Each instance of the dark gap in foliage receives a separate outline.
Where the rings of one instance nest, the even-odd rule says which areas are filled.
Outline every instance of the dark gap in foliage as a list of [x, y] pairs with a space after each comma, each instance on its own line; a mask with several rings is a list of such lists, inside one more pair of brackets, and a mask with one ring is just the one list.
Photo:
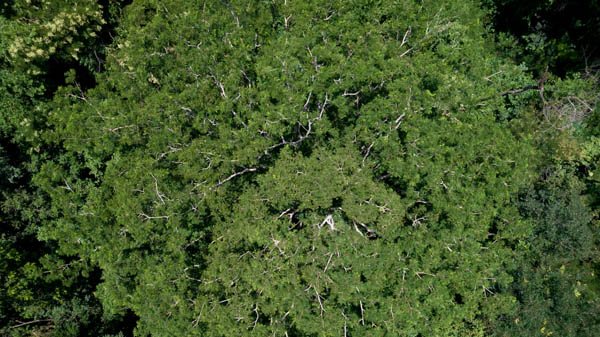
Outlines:
[[125, 310], [125, 314], [118, 320], [111, 320], [107, 326], [107, 333], [115, 333], [122, 332], [124, 335], [124, 337], [134, 337], [134, 331], [137, 325], [139, 318], [130, 308]]
[[[247, 253], [258, 252], [265, 248], [256, 242], [250, 242], [246, 240], [244, 240], [231, 248], [233, 254], [237, 254], [241, 255]], [[251, 254], [249, 257], [252, 258]]]
[[379, 24], [384, 24], [389, 18], [389, 16], [384, 14], [385, 15], [381, 15], [381, 17], [379, 19]]
[[450, 230], [452, 229], [453, 225], [451, 221], [449, 221], [449, 216], [447, 212], [445, 211], [441, 211], [438, 216], [437, 221], [440, 225], [440, 228], [442, 228]]
[[587, 64], [600, 60], [600, 51], [597, 47], [597, 42], [600, 38], [600, 3], [596, 1], [584, 0], [580, 1], [562, 0], [551, 1], [541, 0], [520, 1], [516, 0], [487, 0], [482, 2], [485, 7], [493, 9], [492, 25], [496, 30], [509, 33], [516, 37], [521, 45], [517, 53], [519, 61], [525, 61], [535, 73], [541, 73], [548, 64], [553, 74], [563, 77], [570, 72], [578, 72], [583, 70]]
[[432, 75], [428, 74], [426, 74], [422, 79], [420, 84], [420, 88], [423, 90], [428, 90], [432, 93], [438, 92], [437, 91], [440, 85], [440, 80], [436, 77]]
[[27, 162], [28, 158], [23, 148], [9, 139], [2, 137], [0, 140], [0, 165], [2, 165], [0, 168], [0, 187], [10, 187], [15, 188], [18, 186], [26, 185], [26, 182], [30, 180], [30, 175], [27, 170], [22, 165]]
[[[340, 116], [338, 107], [335, 105], [328, 105], [325, 110], [324, 114], [331, 123], [334, 128], [340, 131], [342, 131], [350, 126], [355, 125], [349, 120], [349, 116]], [[356, 118], [353, 119], [356, 120]]]
[[[317, 334], [309, 334], [298, 329], [295, 324], [291, 324], [287, 325], [287, 335], [290, 337], [316, 337], [319, 335]], [[287, 319], [286, 322], [293, 322], [293, 320], [291, 319]]]
[[106, 61], [106, 47], [112, 44], [117, 35], [117, 30], [121, 13], [124, 8], [132, 3], [134, 0], [98, 0], [100, 5], [102, 6], [102, 16], [107, 22], [107, 24], [102, 25], [100, 32], [98, 32], [98, 37], [93, 46], [89, 46], [87, 49], [86, 59], [89, 60], [87, 67], [90, 72], [94, 75], [100, 73], [104, 70]]
[[433, 106], [430, 106], [432, 107], [428, 107], [423, 113], [423, 116], [429, 119], [434, 120], [438, 120], [442, 114], [441, 113], [437, 107]]
[[86, 54], [82, 55], [80, 60], [76, 61], [68, 57], [52, 57], [41, 67], [46, 70], [46, 74], [42, 80], [46, 88], [45, 94], [45, 98], [50, 99], [52, 98], [57, 88], [66, 84], [65, 73], [70, 70], [75, 70], [75, 79], [82, 91], [86, 91], [97, 86], [96, 75], [103, 71], [106, 60], [106, 47], [112, 43], [116, 35], [116, 31], [118, 24], [118, 19], [121, 10], [132, 2], [132, 0], [111, 1], [109, 0], [100, 0], [100, 3], [103, 7], [103, 16], [108, 23], [102, 26], [97, 39], [85, 49]]
[[314, 144], [315, 142], [313, 138], [308, 137], [298, 144], [297, 149], [303, 156], [307, 158], [311, 156], [313, 152], [314, 148]]
[[403, 180], [398, 177], [395, 177], [390, 174], [384, 174], [380, 176], [379, 175], [379, 180], [383, 181], [386, 186], [390, 188], [398, 195], [403, 198], [407, 196], [406, 192], [408, 189], [408, 182], [407, 182]]
[[[240, 191], [244, 190], [245, 186], [255, 182], [255, 178], [263, 174], [268, 171], [268, 166], [259, 165], [256, 170], [252, 172], [248, 172], [231, 180], [226, 184], [228, 184], [227, 188], [232, 191]], [[224, 185], [221, 187], [225, 187]]]
[[301, 213], [297, 213], [297, 212], [292, 215], [291, 222], [293, 225], [290, 229], [290, 231], [296, 231], [300, 230], [305, 226], [303, 222], [301, 220], [303, 216], [303, 214]]
[[1, 0], [0, 3], [0, 15], [9, 18], [13, 15], [14, 15], [13, 6], [14, 0]]
[[[595, 107], [594, 110], [591, 115], [586, 118], [585, 123], [586, 134], [590, 136], [600, 136], [600, 102], [598, 102]], [[596, 88], [596, 89], [600, 91], [600, 88]]]
[[492, 221], [492, 225], [489, 229], [488, 232], [488, 236], [485, 242], [488, 243], [494, 242], [496, 240], [496, 236], [498, 233], [498, 221], [502, 221], [499, 219], [495, 219]]
[[364, 93], [360, 98], [360, 102], [359, 107], [366, 104], [370, 103], [374, 100], [379, 97], [389, 97], [389, 91], [384, 84], [380, 86], [379, 85], [374, 88], [372, 88]]
[[42, 81], [46, 89], [44, 96], [46, 99], [51, 100], [59, 86], [64, 86], [67, 82], [66, 73], [71, 70], [74, 70], [75, 76], [75, 80], [80, 87], [82, 91], [85, 91], [96, 86], [95, 75], [87, 68], [83, 66], [78, 62], [68, 61], [56, 57], [52, 57], [44, 67], [46, 74]]

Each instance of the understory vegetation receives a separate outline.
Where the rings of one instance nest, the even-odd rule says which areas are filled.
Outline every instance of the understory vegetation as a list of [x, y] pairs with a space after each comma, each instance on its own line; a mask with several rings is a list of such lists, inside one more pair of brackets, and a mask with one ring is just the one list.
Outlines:
[[195, 1], [173, 0], [10, 0], [0, 2], [0, 336], [276, 336], [297, 337], [320, 336], [596, 336], [600, 328], [600, 213], [600, 48], [600, 5], [597, 1], [541, 0], [339, 0]]

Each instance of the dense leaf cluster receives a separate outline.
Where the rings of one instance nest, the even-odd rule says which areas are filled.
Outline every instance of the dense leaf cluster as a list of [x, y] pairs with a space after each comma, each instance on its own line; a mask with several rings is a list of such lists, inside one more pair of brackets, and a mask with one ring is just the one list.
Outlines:
[[273, 336], [530, 336], [534, 335], [593, 336], [598, 326], [597, 177], [599, 155], [597, 76], [592, 73], [561, 78], [547, 71], [540, 80], [505, 54], [506, 48], [483, 26], [490, 18], [478, 1], [370, 1], [164, 1], [150, 0], [122, 1], [18, 0], [0, 10], [0, 107], [0, 240], [0, 332], [8, 335]]

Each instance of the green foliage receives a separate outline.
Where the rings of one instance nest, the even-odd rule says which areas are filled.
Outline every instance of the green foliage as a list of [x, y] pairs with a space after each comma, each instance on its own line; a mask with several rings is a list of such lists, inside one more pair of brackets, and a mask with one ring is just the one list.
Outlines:
[[0, 308], [0, 335], [13, 336], [49, 335], [56, 336], [95, 336], [133, 329], [127, 321], [134, 321], [134, 317], [110, 316], [104, 315], [99, 300], [92, 295], [99, 278], [97, 267], [81, 259], [60, 254], [54, 241], [39, 241], [38, 236], [42, 224], [55, 218], [57, 214], [52, 210], [51, 201], [33, 182], [32, 178], [49, 158], [60, 156], [60, 151], [41, 137], [47, 127], [46, 104], [56, 83], [57, 70], [78, 67], [66, 54], [74, 53], [77, 48], [88, 48], [97, 29], [90, 26], [93, 21], [102, 22], [91, 10], [99, 8], [95, 2], [87, 3], [92, 7], [77, 7], [85, 4], [80, 2], [50, 1], [41, 2], [17, 1], [9, 8], [3, 7], [0, 19], [0, 111], [0, 208]]
[[[136, 323], [136, 336], [468, 336], [590, 333], [598, 302], [591, 269], [597, 261], [595, 215], [584, 192], [593, 185], [599, 151], [591, 106], [597, 102], [594, 77], [558, 79], [550, 74], [544, 88], [515, 95], [505, 92], [535, 84], [527, 70], [496, 51], [500, 48], [482, 25], [488, 20], [476, 1], [324, 1], [210, 1], [206, 2], [141, 0], [92, 2], [22, 0], [2, 12], [0, 43], [0, 107], [7, 112], [0, 116], [2, 213], [0, 334], [68, 336], [129, 334]], [[560, 167], [536, 183], [541, 168]], [[579, 312], [590, 317], [589, 328], [574, 319]], [[537, 35], [529, 45], [548, 48]], [[578, 177], [573, 168], [581, 168], [588, 176]]]
[[89, 40], [94, 38], [101, 29], [101, 24], [106, 23], [102, 17], [101, 6], [95, 1], [77, 1], [23, 0], [13, 3], [14, 17], [9, 23], [2, 26], [3, 34], [11, 42], [7, 50], [12, 63], [21, 65], [29, 74], [36, 75], [40, 73], [39, 65], [44, 64], [51, 58], [57, 58], [64, 61], [70, 58], [78, 60], [80, 49], [89, 44]]
[[503, 328], [497, 330], [498, 336], [522, 336], [538, 334], [564, 336], [595, 336], [599, 326], [600, 303], [596, 284], [597, 280], [594, 270], [594, 264], [598, 264], [597, 239], [598, 227], [591, 222], [592, 214], [582, 194], [583, 184], [569, 171], [560, 170], [553, 172], [549, 171], [545, 178], [524, 194], [521, 204], [522, 212], [531, 219], [533, 226], [531, 233], [527, 240], [529, 244], [512, 287], [520, 303], [520, 309], [514, 314], [506, 317]]
[[[518, 140], [496, 122], [495, 112], [505, 108], [500, 99], [474, 109], [478, 99], [502, 90], [522, 70], [495, 57], [478, 22], [482, 14], [471, 3], [412, 3], [278, 2], [248, 6], [240, 2], [204, 3], [139, 1], [126, 8], [116, 44], [108, 56], [107, 72], [100, 75], [97, 87], [82, 94], [75, 85], [60, 89], [50, 109], [53, 129], [43, 136], [63, 143], [70, 154], [46, 163], [36, 181], [50, 195], [59, 218], [41, 229], [41, 238], [59, 241], [60, 253], [88, 258], [103, 269], [103, 282], [96, 291], [109, 312], [130, 307], [140, 318], [137, 334], [168, 335], [288, 334], [297, 335], [381, 334], [458, 336], [482, 334], [498, 314], [511, 310], [511, 297], [501, 292], [512, 280], [506, 271], [514, 266], [512, 256], [525, 228], [510, 200], [530, 175], [528, 160], [532, 150], [527, 140]], [[492, 81], [481, 78], [503, 69]]]

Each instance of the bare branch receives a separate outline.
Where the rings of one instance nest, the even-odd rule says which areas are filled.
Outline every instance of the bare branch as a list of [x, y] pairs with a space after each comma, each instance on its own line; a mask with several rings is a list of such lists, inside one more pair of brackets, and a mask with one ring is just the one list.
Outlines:
[[425, 220], [428, 218], [425, 216], [421, 217], [417, 217], [416, 214], [413, 219], [412, 226], [415, 227], [422, 224], [421, 221], [421, 220]]
[[365, 236], [364, 235], [358, 228], [356, 224], [357, 223], [354, 223], [354, 227], [356, 232], [358, 232], [361, 236]]
[[62, 188], [71, 191], [69, 192], [74, 192], [73, 190], [68, 183], [66, 179], [63, 179], [65, 183], [65, 186], [61, 186]]
[[38, 319], [40, 320], [35, 320], [26, 322], [22, 322], [17, 320], [16, 322], [20, 323], [19, 324], [11, 326], [10, 328], [16, 328], [27, 325], [39, 323], [46, 322], [51, 322], [54, 320], [50, 319]]
[[358, 322], [361, 322], [362, 325], [364, 325], [364, 310], [362, 301], [359, 301], [360, 305], [361, 315], [361, 320]]
[[232, 179], [240, 175], [242, 175], [248, 172], [253, 172], [257, 170], [257, 168], [246, 168], [241, 171], [237, 172], [236, 172], [231, 175], [225, 179], [221, 181], [221, 179], [217, 185], [218, 188], [220, 186]]
[[328, 268], [331, 261], [333, 255], [334, 255], [333, 253], [329, 253], [329, 258], [326, 265], [324, 269], [324, 272], [326, 272]]
[[503, 72], [502, 70], [501, 70], [497, 72], [492, 74], [485, 77], [483, 78], [487, 81], [490, 81], [491, 82], [490, 78], [491, 78]]
[[[303, 135], [301, 134], [297, 140], [293, 141], [288, 141], [281, 135], [281, 142], [271, 146], [267, 148], [264, 152], [265, 155], [267, 155], [269, 151], [284, 145], [290, 145], [295, 147], [309, 136], [312, 131], [312, 127], [314, 122], [322, 119], [324, 112], [329, 101], [327, 92], [325, 94], [325, 98], [322, 104], [318, 105], [319, 112], [319, 116], [310, 119], [307, 113], [306, 117], [308, 124], [306, 128], [299, 122], [299, 126], [307, 132]], [[304, 108], [304, 112], [308, 110], [308, 105], [310, 101], [312, 94], [312, 90], [308, 96], [303, 108]]]
[[320, 228], [327, 224], [329, 225], [330, 230], [334, 231], [335, 229], [334, 224], [335, 226], [333, 218], [331, 214], [330, 214], [317, 226]]
[[316, 289], [317, 288], [313, 288], [313, 289], [315, 293], [320, 307], [321, 312], [320, 314], [322, 319], [323, 315], [323, 312], [325, 312], [325, 310], [322, 304], [320, 295], [319, 294]]
[[343, 94], [341, 95], [345, 97], [350, 96], [355, 96], [359, 94], [360, 94], [361, 91], [359, 90], [353, 93], [348, 93], [346, 89]]
[[321, 120], [326, 106], [329, 101], [328, 100], [328, 95], [329, 94], [325, 93], [325, 99], [322, 105], [320, 105], [320, 113], [318, 117], [313, 119], [313, 121]]
[[303, 107], [306, 112], [308, 109], [308, 105], [310, 101], [312, 93], [312, 92], [313, 91], [309, 92], [309, 94], [305, 103]]
[[398, 56], [400, 57], [397, 58], [401, 58], [407, 54], [411, 51], [413, 50], [412, 46], [411, 48], [407, 49], [405, 52]]
[[327, 21], [331, 19], [332, 16], [336, 14], [336, 11], [333, 11], [332, 13], [327, 16], [327, 17], [323, 19], [323, 21]]
[[401, 124], [402, 120], [405, 116], [405, 113], [401, 114], [395, 121], [395, 125], [396, 124], [394, 128], [395, 130], [398, 129]]
[[407, 41], [407, 38], [411, 32], [411, 27], [409, 27], [405, 33], [402, 40], [401, 45], [398, 47], [402, 47]]
[[227, 98], [227, 93], [226, 95], [225, 89], [223, 85], [217, 78], [213, 73], [214, 72], [210, 71], [209, 77], [212, 78], [215, 83], [219, 88], [221, 92], [221, 96], [224, 98]]
[[115, 133], [116, 133], [116, 131], [127, 128], [131, 128], [136, 126], [134, 125], [128, 125], [124, 126], [112, 128], [109, 128], [108, 131]]
[[157, 196], [163, 205], [164, 203], [165, 205], [164, 196], [159, 190], [158, 185], [158, 183], [156, 177], [151, 173], [151, 177], [154, 179], [155, 191]]
[[375, 141], [373, 141], [368, 148], [366, 153], [363, 158], [362, 163], [362, 165], [363, 167], [366, 159], [369, 155], [371, 150], [375, 143]]
[[258, 306], [258, 304], [256, 304], [254, 309], [253, 308], [253, 312], [257, 313], [256, 314], [256, 318], [254, 322], [253, 329], [256, 328], [257, 323], [259, 319]]
[[143, 217], [147, 220], [156, 219], [167, 219], [167, 220], [171, 217], [169, 216], [149, 216], [144, 213], [145, 212], [141, 212], [137, 215]]
[[157, 156], [156, 161], [158, 161], [170, 154], [176, 152], [181, 151], [181, 148], [176, 147], [171, 145], [168, 145], [169, 151], [168, 151], [161, 153], [157, 153], [156, 156]]

